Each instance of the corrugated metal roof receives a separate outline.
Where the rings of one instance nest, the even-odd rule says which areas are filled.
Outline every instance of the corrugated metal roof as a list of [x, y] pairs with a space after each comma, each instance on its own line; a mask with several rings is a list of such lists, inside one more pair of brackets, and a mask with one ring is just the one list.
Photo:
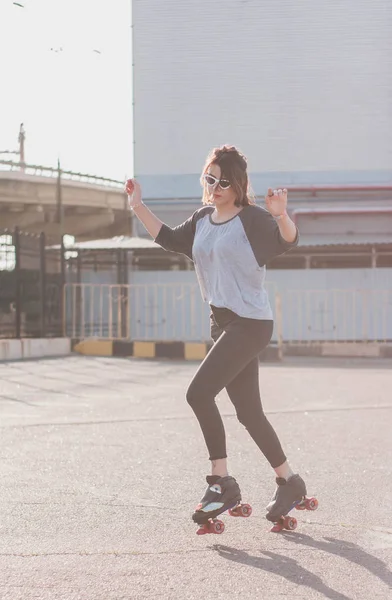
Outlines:
[[96, 250], [119, 249], [137, 249], [160, 248], [153, 240], [149, 238], [122, 236], [117, 236], [112, 238], [93, 240], [75, 243], [67, 247], [67, 250]]
[[316, 234], [304, 234], [300, 235], [299, 247], [323, 246], [358, 245], [371, 245], [392, 244], [392, 234], [363, 234], [354, 234], [350, 235], [346, 234], [328, 234], [324, 235]]

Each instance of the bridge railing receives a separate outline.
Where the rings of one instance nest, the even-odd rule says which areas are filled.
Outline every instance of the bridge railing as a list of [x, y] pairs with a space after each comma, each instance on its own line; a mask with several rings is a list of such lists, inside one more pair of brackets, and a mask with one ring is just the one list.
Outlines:
[[[54, 167], [49, 167], [41, 165], [28, 164], [9, 160], [0, 159], [0, 171], [6, 171], [19, 172], [27, 175], [49, 177], [47, 178], [56, 179], [59, 174], [59, 169]], [[124, 181], [117, 180], [99, 176], [84, 173], [71, 171], [60, 169], [61, 177], [64, 180], [68, 180], [100, 186], [111, 187], [118, 189], [124, 188]]]

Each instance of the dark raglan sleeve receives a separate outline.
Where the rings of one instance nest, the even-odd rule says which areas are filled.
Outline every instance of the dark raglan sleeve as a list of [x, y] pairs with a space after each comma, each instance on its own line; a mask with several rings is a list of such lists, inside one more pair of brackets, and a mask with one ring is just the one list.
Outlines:
[[277, 222], [267, 210], [261, 207], [255, 206], [248, 211], [243, 211], [243, 222], [244, 228], [259, 266], [262, 266], [277, 256], [283, 254], [298, 244], [299, 238], [298, 228], [296, 238], [293, 242], [286, 242], [281, 235]]
[[166, 250], [177, 253], [184, 254], [192, 260], [192, 249], [196, 228], [196, 224], [200, 211], [196, 211], [191, 217], [181, 224], [173, 228], [172, 228], [165, 224], [163, 224], [155, 240], [156, 243]]

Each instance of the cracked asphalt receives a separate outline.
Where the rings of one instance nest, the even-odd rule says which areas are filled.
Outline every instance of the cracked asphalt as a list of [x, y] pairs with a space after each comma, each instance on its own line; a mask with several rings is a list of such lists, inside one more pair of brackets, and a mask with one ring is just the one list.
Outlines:
[[347, 600], [387, 599], [391, 597], [392, 529], [391, 519], [392, 505], [392, 364], [386, 360], [287, 359], [281, 364], [260, 364], [260, 378], [264, 407], [280, 437], [294, 469], [306, 479], [309, 494], [317, 497], [321, 506], [314, 512], [296, 512], [298, 530], [281, 534], [271, 534], [263, 510], [274, 490], [274, 473], [238, 421], [225, 391], [217, 399], [227, 430], [230, 472], [240, 483], [244, 501], [251, 504], [254, 512], [248, 520], [222, 516], [227, 530], [221, 535], [198, 536], [189, 515], [204, 493], [208, 462], [199, 426], [184, 398], [186, 387], [196, 369], [197, 363], [73, 356], [56, 359], [0, 363], [0, 600], [250, 599], [278, 599], [285, 598]]

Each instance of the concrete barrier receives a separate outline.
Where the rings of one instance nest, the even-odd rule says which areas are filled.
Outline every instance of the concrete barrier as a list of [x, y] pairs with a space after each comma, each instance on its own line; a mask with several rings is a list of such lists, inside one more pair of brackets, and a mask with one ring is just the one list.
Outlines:
[[11, 339], [0, 340], [0, 361], [49, 357], [54, 356], [63, 356], [71, 353], [71, 342], [70, 338], [24, 338], [20, 339]]
[[[176, 341], [172, 342], [164, 341], [136, 341], [120, 340], [86, 339], [83, 340], [73, 339], [72, 344], [73, 351], [84, 355], [130, 357], [163, 359], [186, 360], [193, 360], [200, 361], [204, 359], [212, 346], [212, 342], [197, 343]], [[282, 358], [281, 347], [271, 344], [259, 356], [260, 362], [279, 362]]]
[[20, 339], [5, 339], [0, 341], [0, 361], [20, 359], [22, 356], [22, 344]]
[[330, 342], [332, 343], [298, 344], [285, 343], [283, 347], [283, 355], [288, 356], [320, 356], [331, 357], [354, 358], [388, 358], [392, 357], [392, 344], [388, 343], [368, 342], [370, 343], [352, 342]]

